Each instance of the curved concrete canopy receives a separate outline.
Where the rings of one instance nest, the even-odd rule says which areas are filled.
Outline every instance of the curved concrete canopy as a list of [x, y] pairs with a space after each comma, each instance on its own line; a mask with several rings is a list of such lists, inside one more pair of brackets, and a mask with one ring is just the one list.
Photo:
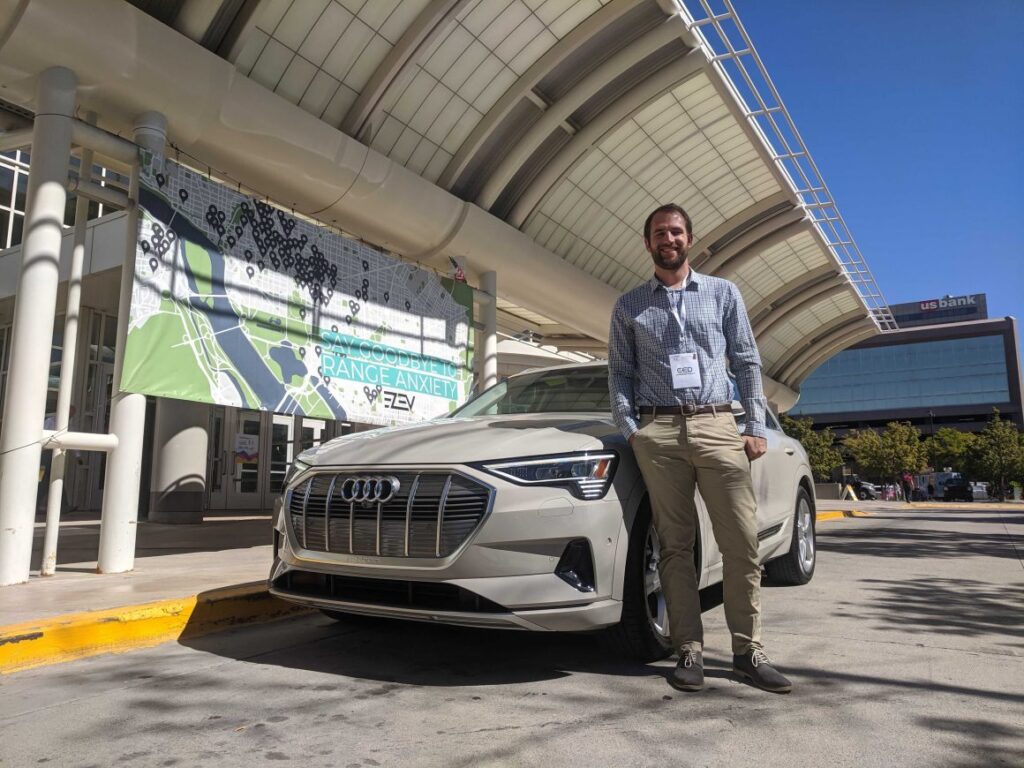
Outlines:
[[822, 299], [836, 296], [853, 288], [845, 281], [841, 281], [837, 277], [808, 289], [804, 292], [781, 304], [763, 318], [751, 324], [756, 337], [766, 333], [774, 326], [785, 319], [788, 314], [797, 313]]
[[757, 302], [747, 307], [749, 317], [752, 323], [756, 322], [780, 302], [813, 288], [821, 282], [830, 278], [843, 276], [835, 264], [826, 262], [817, 267], [804, 272], [794, 280], [783, 282], [774, 290], [761, 297]]
[[810, 231], [810, 225], [805, 221], [803, 209], [792, 209], [782, 212], [763, 222], [698, 263], [694, 263], [694, 268], [709, 274], [724, 275], [736, 271], [748, 260], [799, 233]]
[[793, 373], [789, 376], [789, 380], [795, 382], [803, 381], [818, 367], [828, 359], [837, 353], [875, 335], [879, 332], [875, 324], [869, 321], [863, 321], [847, 332], [829, 341], [823, 341], [813, 355], [809, 356], [801, 365], [795, 367]]
[[857, 314], [860, 305], [853, 290], [840, 292], [837, 296], [820, 296], [810, 302], [798, 312], [790, 314], [782, 321], [775, 324], [757, 337], [762, 359], [767, 371], [779, 372], [779, 363], [789, 358], [793, 350], [809, 339], [817, 337], [822, 329], [845, 317], [864, 317]]
[[789, 356], [775, 365], [771, 369], [772, 375], [779, 380], [791, 386], [797, 385], [798, 381], [793, 374], [805, 363], [819, 353], [821, 349], [828, 346], [861, 328], [868, 327], [864, 324], [869, 323], [874, 326], [870, 319], [864, 318], [852, 312], [838, 318], [822, 328], [802, 346], [794, 349]]
[[[62, 64], [76, 70], [83, 84], [81, 103], [99, 112], [106, 126], [124, 131], [137, 113], [157, 107], [169, 116], [172, 140], [183, 149], [271, 198], [415, 260], [462, 255], [471, 273], [499, 269], [501, 291], [515, 304], [602, 340], [613, 296], [650, 276], [639, 230], [649, 208], [671, 199], [687, 207], [706, 236], [696, 254], [755, 229], [798, 205], [795, 193], [772, 159], [771, 151], [745, 117], [734, 91], [700, 49], [679, 57], [699, 41], [677, 17], [665, 18], [672, 4], [648, 0], [509, 0], [505, 3], [411, 0], [351, 4], [335, 1], [182, 3], [175, 25], [195, 40], [209, 39], [217, 26], [226, 62], [119, 0], [71, 3], [55, 0], [0, 0], [0, 18], [10, 20], [0, 39], [0, 80], [10, 101], [30, 106], [32, 77], [47, 66]], [[722, 260], [722, 273], [736, 280], [750, 307], [762, 310], [826, 266], [843, 269], [818, 237], [817, 254], [802, 234], [780, 241], [763, 239]], [[521, 233], [468, 202], [486, 185], [485, 201]]]

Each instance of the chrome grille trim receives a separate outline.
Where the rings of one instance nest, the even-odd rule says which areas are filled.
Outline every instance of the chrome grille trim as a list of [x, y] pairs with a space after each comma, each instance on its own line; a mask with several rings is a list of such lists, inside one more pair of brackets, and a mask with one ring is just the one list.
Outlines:
[[312, 488], [312, 481], [309, 481], [303, 496], [303, 507], [302, 511], [303, 519], [303, 547], [307, 546], [306, 542], [308, 529], [308, 517], [307, 513], [308, 507], [308, 500], [310, 492]]
[[450, 474], [446, 479], [440, 498], [438, 506], [438, 511], [436, 535], [435, 546], [435, 556], [440, 558], [441, 544], [441, 539], [443, 527], [444, 511], [451, 485], [452, 479]]
[[417, 474], [411, 487], [409, 496], [406, 507], [404, 547], [404, 556], [408, 558], [410, 549], [410, 542], [411, 520], [413, 506], [419, 483], [420, 475]]
[[[468, 542], [491, 512], [496, 491], [489, 483], [457, 469], [439, 468], [422, 469], [414, 467], [396, 470], [390, 467], [385, 470], [374, 468], [338, 470], [321, 470], [307, 473], [286, 491], [285, 498], [289, 534], [296, 548], [307, 551], [309, 559], [320, 560], [317, 554], [345, 556], [442, 560], [456, 555]], [[339, 501], [342, 483], [383, 472], [393, 477], [398, 492], [383, 501]]]
[[[330, 551], [330, 508], [337, 478], [336, 474], [331, 481], [326, 498], [325, 505], [325, 547], [326, 551]], [[308, 487], [312, 489], [312, 484]]]

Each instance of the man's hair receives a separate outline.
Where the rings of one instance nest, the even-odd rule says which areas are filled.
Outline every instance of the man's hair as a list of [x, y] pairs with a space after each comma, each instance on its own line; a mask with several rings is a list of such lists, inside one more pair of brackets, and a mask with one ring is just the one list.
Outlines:
[[650, 242], [651, 226], [654, 216], [660, 213], [677, 213], [684, 219], [687, 235], [692, 236], [692, 223], [690, 217], [682, 207], [674, 203], [671, 203], [660, 206], [652, 211], [645, 221], [644, 230], [644, 240]]

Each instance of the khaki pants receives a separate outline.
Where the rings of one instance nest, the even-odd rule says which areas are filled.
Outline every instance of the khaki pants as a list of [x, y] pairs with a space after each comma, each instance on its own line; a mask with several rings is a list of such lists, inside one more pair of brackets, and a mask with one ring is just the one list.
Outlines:
[[703, 630], [693, 552], [698, 523], [694, 489], [699, 489], [708, 511], [714, 536], [723, 557], [725, 614], [732, 637], [733, 654], [742, 654], [753, 646], [761, 646], [760, 581], [755, 498], [752, 487], [749, 462], [732, 413], [721, 414], [643, 416], [640, 429], [633, 442], [634, 452], [650, 495], [654, 525], [660, 541], [659, 574], [666, 601], [671, 636], [674, 648], [700, 651], [703, 647]]

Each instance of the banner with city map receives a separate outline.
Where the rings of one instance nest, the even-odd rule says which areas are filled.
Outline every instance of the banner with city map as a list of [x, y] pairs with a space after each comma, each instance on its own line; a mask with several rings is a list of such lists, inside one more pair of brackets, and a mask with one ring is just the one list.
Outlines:
[[127, 391], [214, 404], [382, 425], [410, 423], [449, 413], [466, 400], [473, 386], [473, 291], [464, 283], [445, 279], [294, 216], [262, 200], [247, 196], [181, 165], [144, 152], [140, 184], [140, 219], [131, 309], [122, 383]]

